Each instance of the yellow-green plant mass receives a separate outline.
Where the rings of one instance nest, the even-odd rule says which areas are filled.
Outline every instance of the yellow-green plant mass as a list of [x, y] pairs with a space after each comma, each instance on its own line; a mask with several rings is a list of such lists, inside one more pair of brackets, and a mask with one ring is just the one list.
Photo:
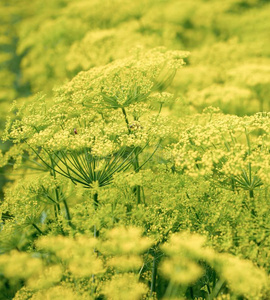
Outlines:
[[270, 299], [270, 206], [269, 199], [270, 177], [270, 5], [268, 0], [133, 0], [50, 0], [46, 1], [2, 0], [0, 4], [0, 209], [0, 300], [63, 300], [135, 300], [148, 299], [263, 300]]

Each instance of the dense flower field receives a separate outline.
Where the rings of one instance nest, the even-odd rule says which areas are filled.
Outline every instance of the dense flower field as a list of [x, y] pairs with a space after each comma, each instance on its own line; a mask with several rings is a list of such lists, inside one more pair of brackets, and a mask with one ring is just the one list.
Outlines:
[[270, 111], [270, 5], [268, 0], [136, 0], [46, 0], [1, 0], [0, 5], [0, 169], [0, 300], [79, 300], [201, 299], [214, 300], [270, 299]]

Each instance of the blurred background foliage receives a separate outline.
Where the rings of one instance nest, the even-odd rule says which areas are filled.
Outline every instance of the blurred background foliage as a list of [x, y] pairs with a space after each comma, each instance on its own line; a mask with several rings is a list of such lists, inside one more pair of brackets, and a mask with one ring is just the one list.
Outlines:
[[[72, 78], [79, 72], [95, 66], [104, 65], [116, 59], [127, 56], [130, 50], [139, 45], [146, 48], [152, 48], [158, 46], [191, 51], [188, 66], [175, 80], [173, 88], [174, 93], [182, 94], [186, 99], [190, 111], [200, 111], [206, 106], [211, 105], [218, 106], [226, 113], [242, 115], [269, 109], [269, 103], [261, 103], [269, 97], [269, 81], [270, 76], [269, 57], [270, 53], [269, 40], [269, 16], [270, 6], [267, 0], [229, 0], [222, 2], [214, 0], [192, 0], [188, 1], [170, 0], [139, 0], [135, 2], [124, 0], [98, 1], [50, 0], [45, 3], [38, 1], [27, 2], [22, 0], [2, 1], [0, 5], [1, 38], [0, 42], [1, 128], [3, 128], [3, 121], [12, 100], [27, 97], [42, 91], [50, 93], [53, 87], [59, 85]], [[216, 92], [208, 93], [212, 85]], [[244, 97], [246, 105], [239, 105]], [[224, 94], [226, 101], [220, 101]]]

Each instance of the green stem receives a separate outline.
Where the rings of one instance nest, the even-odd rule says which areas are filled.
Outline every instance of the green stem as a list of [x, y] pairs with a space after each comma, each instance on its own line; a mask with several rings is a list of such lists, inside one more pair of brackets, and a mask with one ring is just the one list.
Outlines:
[[137, 203], [138, 205], [141, 204], [141, 186], [137, 185], [136, 188], [136, 193]]
[[[134, 169], [134, 170], [136, 173], [139, 172], [140, 167], [139, 164], [139, 155], [135, 148], [134, 155], [135, 153], [134, 165], [133, 163]], [[138, 185], [136, 185], [134, 190], [136, 194], [137, 202], [137, 204], [140, 204], [141, 202], [141, 187]], [[125, 110], [126, 109], [122, 107], [122, 112], [124, 116], [128, 131], [129, 135], [131, 132], [130, 125], [128, 119], [127, 114]]]
[[39, 233], [43, 235], [44, 234], [38, 226], [34, 223], [32, 223], [32, 225]]
[[59, 224], [59, 220], [58, 215], [60, 215], [60, 211], [61, 209], [59, 204], [58, 203], [54, 205], [55, 218], [60, 230], [63, 235], [65, 235], [65, 231], [64, 233], [62, 222], [61, 224]]
[[[58, 215], [60, 214], [61, 209], [59, 203], [59, 198], [58, 187], [56, 187], [55, 192], [56, 201], [55, 201], [56, 203], [54, 207], [55, 209], [55, 215], [56, 219], [58, 219]], [[52, 174], [51, 174], [54, 178], [55, 180], [56, 178], [56, 173], [54, 167], [54, 163], [51, 157], [51, 164]]]
[[54, 211], [55, 219], [57, 220], [58, 219], [57, 206], [58, 205], [54, 205]]
[[129, 123], [125, 109], [122, 107], [122, 112], [124, 116], [127, 127], [129, 134], [131, 133], [130, 124]]
[[[136, 196], [137, 200], [137, 204], [141, 204], [141, 187], [140, 185], [136, 185], [135, 188]], [[137, 151], [133, 152], [135, 153], [134, 168], [134, 170], [136, 173], [139, 172], [139, 160]]]
[[164, 298], [169, 299], [172, 294], [172, 293], [174, 286], [173, 282], [171, 281], [170, 281], [165, 293]]
[[72, 228], [71, 217], [68, 205], [66, 201], [67, 200], [63, 200], [64, 208], [65, 206], [66, 215], [68, 222], [69, 226], [71, 226]]
[[[98, 193], [94, 193], [93, 198], [93, 203], [95, 211], [97, 210], [99, 204], [98, 199]], [[94, 273], [93, 275], [92, 273], [92, 283], [93, 285], [91, 294], [92, 294], [93, 296], [96, 291], [95, 282], [96, 282], [95, 277]], [[96, 237], [97, 239], [98, 233], [97, 229], [95, 224], [94, 226], [94, 230], [93, 228], [94, 232], [93, 234], [95, 239]], [[93, 249], [94, 253], [96, 253], [96, 248]]]
[[145, 264], [143, 263], [142, 267], [141, 267], [139, 272], [138, 275], [138, 281], [140, 279], [142, 272], [144, 268]]
[[135, 156], [134, 161], [134, 170], [136, 173], [139, 172], [139, 161], [138, 152], [136, 151], [134, 151]]
[[[95, 211], [97, 210], [99, 204], [98, 199], [98, 193], [94, 193], [93, 198], [93, 203]], [[97, 238], [98, 234], [98, 232], [95, 224], [94, 227], [94, 238]], [[95, 253], [95, 250], [94, 251]]]
[[56, 204], [58, 215], [60, 214], [61, 209], [59, 204]]
[[93, 285], [91, 289], [91, 295], [95, 298], [93, 299], [97, 299], [94, 297], [94, 295], [96, 291], [95, 282], [96, 284], [95, 276], [96, 275], [92, 274], [92, 285]]
[[98, 194], [96, 193], [94, 193], [93, 198], [93, 202], [94, 208], [96, 211], [99, 204], [98, 199]]
[[153, 258], [152, 274], [151, 287], [150, 296], [151, 298], [154, 291], [155, 293], [156, 287], [156, 280], [157, 270], [157, 266], [156, 257]]
[[[95, 224], [94, 227], [94, 238], [97, 238], [97, 229]], [[95, 252], [95, 251], [94, 250], [94, 252]]]
[[233, 177], [231, 179], [231, 185], [232, 191], [235, 191], [235, 181]]
[[255, 208], [254, 194], [254, 190], [249, 190], [249, 196], [251, 204], [251, 213], [253, 217], [257, 217], [257, 214]]
[[156, 122], [157, 120], [160, 115], [163, 105], [163, 103], [161, 103], [160, 106], [158, 113], [156, 116]]
[[224, 280], [220, 279], [216, 284], [213, 290], [212, 289], [212, 293], [208, 296], [207, 300], [213, 300], [219, 293], [222, 287], [225, 282]]

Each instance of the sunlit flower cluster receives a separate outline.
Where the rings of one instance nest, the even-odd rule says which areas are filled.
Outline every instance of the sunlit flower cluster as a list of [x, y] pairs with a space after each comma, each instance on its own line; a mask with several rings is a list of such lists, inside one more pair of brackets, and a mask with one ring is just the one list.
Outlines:
[[193, 125], [185, 130], [179, 137], [179, 143], [173, 146], [171, 153], [176, 166], [192, 176], [196, 176], [203, 175], [212, 177], [214, 181], [225, 187], [230, 184], [232, 188], [239, 187], [248, 190], [252, 190], [264, 185], [268, 187], [269, 183], [262, 171], [267, 169], [269, 158], [269, 127], [270, 125], [268, 113], [246, 117], [227, 116], [220, 114], [215, 114], [203, 124]]

